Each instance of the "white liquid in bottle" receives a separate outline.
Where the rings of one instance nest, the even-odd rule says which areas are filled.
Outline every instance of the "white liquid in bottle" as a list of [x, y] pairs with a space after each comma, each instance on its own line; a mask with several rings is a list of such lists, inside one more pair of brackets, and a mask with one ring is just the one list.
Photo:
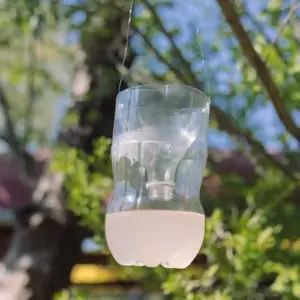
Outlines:
[[180, 269], [185, 268], [190, 265], [198, 253], [202, 245], [205, 231], [205, 218], [204, 214], [182, 211], [158, 210], [137, 210], [133, 211], [128, 211], [112, 213], [107, 213], [105, 223], [106, 239], [110, 250], [115, 259], [120, 265], [129, 266], [133, 265], [140, 266], [154, 267], [161, 265], [167, 268], [176, 268]]

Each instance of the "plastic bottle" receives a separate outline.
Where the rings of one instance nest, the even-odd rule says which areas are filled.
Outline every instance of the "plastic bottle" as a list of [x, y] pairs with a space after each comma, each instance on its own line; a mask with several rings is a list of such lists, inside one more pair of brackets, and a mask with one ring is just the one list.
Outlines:
[[153, 267], [161, 265], [167, 268], [185, 268], [190, 264], [198, 253], [203, 241], [205, 229], [205, 215], [199, 198], [202, 178], [207, 159], [207, 135], [210, 101], [201, 91], [185, 85], [173, 84], [171, 85], [152, 85], [140, 86], [128, 89], [120, 93], [117, 98], [112, 149], [112, 156], [114, 179], [114, 195], [108, 206], [105, 223], [106, 237], [109, 249], [118, 263], [127, 266], [131, 265]]

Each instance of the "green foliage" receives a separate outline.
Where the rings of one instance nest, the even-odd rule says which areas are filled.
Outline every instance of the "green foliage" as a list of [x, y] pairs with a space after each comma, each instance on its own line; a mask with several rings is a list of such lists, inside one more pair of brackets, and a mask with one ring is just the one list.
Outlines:
[[53, 300], [82, 300], [91, 299], [92, 294], [89, 289], [85, 288], [72, 288], [68, 290], [64, 290], [58, 293], [56, 293]]
[[112, 184], [111, 163], [108, 154], [108, 150], [110, 146], [110, 140], [101, 137], [94, 145], [94, 153], [89, 155], [75, 148], [63, 147], [57, 150], [52, 164], [52, 169], [57, 172], [63, 173], [65, 177], [65, 186], [68, 196], [68, 206], [75, 214], [81, 218], [81, 224], [91, 229], [95, 234], [98, 242], [104, 243], [104, 212], [105, 204], [103, 204], [103, 199], [108, 196], [112, 189]]
[[[202, 251], [206, 254], [208, 260], [208, 264], [205, 268], [193, 273], [189, 270], [171, 273], [166, 281], [163, 285], [164, 291], [168, 294], [173, 294], [175, 299], [268, 299], [268, 297], [280, 296], [280, 299], [298, 299], [299, 295], [299, 284], [300, 274], [298, 266], [288, 267], [280, 263], [271, 260], [271, 253], [276, 247], [276, 239], [280, 230], [280, 226], [274, 227], [267, 226], [267, 221], [262, 211], [254, 212], [247, 210], [241, 214], [234, 214], [230, 217], [233, 227], [226, 229], [224, 222], [225, 218], [222, 214], [221, 210], [216, 210], [211, 217], [207, 220], [206, 237], [205, 244]], [[264, 286], [259, 284], [263, 279], [268, 278], [269, 273], [274, 282], [269, 286]], [[276, 279], [274, 280], [274, 274], [276, 274]]]

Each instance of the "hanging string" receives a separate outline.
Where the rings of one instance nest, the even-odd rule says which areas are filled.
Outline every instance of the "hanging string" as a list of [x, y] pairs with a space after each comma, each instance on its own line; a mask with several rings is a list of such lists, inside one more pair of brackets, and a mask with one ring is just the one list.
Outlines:
[[[118, 92], [122, 91], [121, 90], [121, 86], [123, 82], [124, 78], [124, 74], [126, 59], [128, 54], [129, 46], [129, 40], [131, 27], [133, 11], [134, 0], [131, 0], [130, 3], [128, 18], [127, 27], [126, 40], [126, 44], [124, 50], [124, 54], [122, 62], [120, 71], [121, 75], [118, 88]], [[200, 29], [196, 27], [195, 29], [196, 35], [196, 43], [198, 54], [202, 60], [201, 63], [202, 64], [204, 69], [205, 69], [206, 62], [204, 53], [203, 48], [201, 42], [200, 33]], [[205, 89], [207, 91], [205, 91], [209, 98], [211, 98], [211, 93], [210, 86], [209, 77], [205, 79], [205, 75], [204, 77]], [[197, 22], [196, 9], [197, 8], [193, 7], [193, 12], [195, 24], [196, 26]], [[185, 8], [188, 8], [188, 5], [186, 3], [184, 4]]]
[[[201, 60], [202, 58], [201, 65], [203, 65], [204, 72], [203, 70], [204, 75], [205, 74], [206, 62], [204, 53], [203, 48], [201, 43], [200, 30], [201, 29], [197, 28], [197, 22], [196, 9], [193, 5], [193, 12], [195, 25], [196, 37], [196, 45], [198, 49], [198, 55], [199, 53]], [[210, 100], [211, 98], [211, 94], [209, 77], [203, 76], [204, 80], [205, 88], [206, 91], [204, 91], [207, 95]]]
[[[202, 54], [202, 60], [201, 64], [203, 65], [203, 72], [205, 75], [205, 70], [207, 66], [206, 67], [204, 52], [201, 44], [199, 40], [200, 40], [200, 29], [197, 29], [196, 32], [196, 43], [199, 49], [198, 49], [201, 56]], [[209, 76], [205, 76], [204, 74], [203, 79], [204, 77], [204, 83], [206, 87], [206, 91], [205, 91], [208, 96], [209, 99], [211, 99], [211, 95], [210, 84]], [[207, 69], [208, 71], [208, 68]]]
[[124, 79], [124, 76], [125, 64], [128, 52], [129, 46], [129, 40], [131, 25], [133, 8], [134, 0], [131, 0], [129, 9], [129, 13], [127, 27], [126, 40], [126, 44], [124, 49], [124, 53], [123, 60], [121, 66], [121, 75], [119, 83], [118, 92], [119, 94], [121, 90], [121, 86]]

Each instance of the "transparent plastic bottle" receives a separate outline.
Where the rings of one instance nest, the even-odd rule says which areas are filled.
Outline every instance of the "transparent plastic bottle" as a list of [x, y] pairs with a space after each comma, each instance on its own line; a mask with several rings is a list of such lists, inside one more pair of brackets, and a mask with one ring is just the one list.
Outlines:
[[131, 265], [153, 267], [161, 265], [167, 268], [185, 268], [191, 263], [199, 251], [203, 241], [205, 228], [205, 216], [200, 200], [200, 188], [203, 174], [207, 159], [207, 136], [210, 102], [204, 93], [192, 87], [179, 84], [169, 85], [147, 85], [134, 87], [121, 92], [117, 98], [112, 148], [112, 156], [114, 180], [114, 195], [108, 206], [105, 224], [106, 237], [109, 249], [118, 263], [125, 266]]

